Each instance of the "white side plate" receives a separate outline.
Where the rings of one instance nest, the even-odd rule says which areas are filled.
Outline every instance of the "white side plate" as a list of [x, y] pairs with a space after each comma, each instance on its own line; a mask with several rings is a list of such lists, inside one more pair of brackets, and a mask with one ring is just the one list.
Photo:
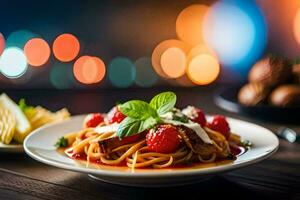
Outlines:
[[24, 152], [23, 145], [21, 144], [8, 144], [10, 145], [4, 144], [0, 142], [0, 153], [20, 153]]

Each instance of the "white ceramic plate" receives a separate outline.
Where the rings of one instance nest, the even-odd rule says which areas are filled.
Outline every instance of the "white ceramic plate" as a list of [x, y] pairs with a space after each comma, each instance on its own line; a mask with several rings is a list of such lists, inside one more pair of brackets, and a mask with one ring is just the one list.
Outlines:
[[27, 154], [33, 158], [43, 163], [64, 169], [85, 173], [100, 180], [112, 183], [134, 186], [161, 186], [180, 185], [203, 180], [203, 179], [216, 174], [247, 166], [248, 165], [256, 163], [268, 157], [278, 149], [279, 142], [276, 136], [270, 131], [260, 126], [240, 120], [229, 118], [228, 119], [232, 132], [239, 134], [242, 138], [251, 141], [253, 145], [250, 150], [238, 157], [235, 161], [225, 164], [212, 166], [207, 168], [186, 168], [178, 169], [154, 170], [150, 169], [146, 170], [138, 170], [133, 173], [129, 169], [127, 170], [114, 169], [98, 168], [87, 168], [78, 162], [73, 160], [62, 154], [57, 152], [54, 145], [57, 140], [65, 134], [74, 131], [80, 130], [84, 116], [73, 116], [70, 120], [57, 124], [47, 125], [31, 133], [24, 141], [24, 148]]
[[23, 145], [21, 144], [11, 144], [7, 145], [0, 142], [0, 153], [20, 153], [24, 152]]

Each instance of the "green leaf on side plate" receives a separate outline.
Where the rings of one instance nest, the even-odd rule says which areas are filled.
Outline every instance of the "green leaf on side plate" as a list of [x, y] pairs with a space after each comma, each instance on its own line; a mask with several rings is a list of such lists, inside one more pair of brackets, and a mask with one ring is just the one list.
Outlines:
[[57, 148], [66, 147], [68, 146], [68, 140], [66, 138], [62, 137], [61, 138], [60, 137], [58, 141], [57, 141], [55, 145]]

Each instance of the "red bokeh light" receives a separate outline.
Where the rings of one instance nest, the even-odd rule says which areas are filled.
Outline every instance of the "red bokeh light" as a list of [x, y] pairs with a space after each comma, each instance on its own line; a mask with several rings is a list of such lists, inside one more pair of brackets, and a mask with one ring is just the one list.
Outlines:
[[1, 32], [0, 35], [0, 56], [4, 50], [5, 46], [5, 39], [3, 35], [2, 34]]

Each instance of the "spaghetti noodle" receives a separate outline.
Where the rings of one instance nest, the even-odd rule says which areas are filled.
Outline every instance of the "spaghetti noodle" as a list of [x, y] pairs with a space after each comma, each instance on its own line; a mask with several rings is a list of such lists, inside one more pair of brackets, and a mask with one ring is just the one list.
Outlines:
[[[138, 133], [123, 137], [119, 137], [119, 132], [123, 122], [119, 123], [117, 119], [112, 123], [111, 117], [115, 117], [116, 113], [110, 114], [104, 116], [101, 122], [96, 127], [87, 127], [87, 121], [93, 119], [90, 115], [85, 119], [83, 130], [68, 134], [63, 137], [67, 142], [66, 149], [67, 154], [73, 158], [80, 157], [86, 159], [88, 168], [90, 162], [96, 163], [100, 165], [126, 166], [132, 169], [133, 172], [135, 168], [164, 168], [188, 165], [195, 163], [209, 163], [214, 162], [219, 159], [234, 159], [237, 153], [232, 153], [231, 146], [238, 147], [242, 145], [241, 140], [239, 136], [232, 133], [224, 134], [217, 130], [213, 130], [214, 127], [209, 126], [209, 123], [202, 127], [197, 123], [197, 130], [195, 123], [190, 120], [184, 123], [178, 122], [170, 124], [173, 121], [169, 119], [167, 125], [162, 117], [160, 122], [153, 125], [149, 128]], [[162, 150], [174, 140], [178, 141], [170, 153]], [[160, 144], [159, 148], [153, 148], [153, 145], [158, 145], [160, 142], [157, 137], [164, 139], [165, 144]], [[172, 131], [176, 133], [175, 138], [169, 138], [166, 142], [167, 135]], [[122, 114], [119, 109], [113, 108], [114, 112], [118, 112]], [[123, 116], [122, 121], [129, 116]], [[200, 137], [199, 134], [207, 134], [204, 136]], [[153, 134], [150, 141], [149, 134]], [[202, 138], [208, 138], [205, 142]], [[152, 144], [154, 139], [156, 143]]]
[[[64, 137], [71, 146], [66, 151], [75, 154], [84, 155], [87, 159], [87, 167], [90, 161], [97, 162], [101, 164], [112, 165], [126, 165], [132, 169], [137, 168], [164, 168], [180, 164], [185, 164], [199, 162], [206, 163], [215, 162], [216, 159], [224, 159], [229, 158], [231, 154], [229, 142], [221, 133], [214, 131], [205, 126], [205, 130], [212, 141], [212, 148], [204, 150], [203, 152], [197, 153], [193, 150], [189, 143], [183, 142], [182, 143], [179, 149], [172, 153], [159, 153], [150, 151], [147, 147], [147, 143], [144, 137], [135, 142], [118, 146], [106, 152], [101, 150], [99, 142], [114, 138], [116, 134], [115, 132], [110, 132], [100, 133], [96, 132], [94, 128], [84, 128], [83, 130], [65, 135]], [[239, 136], [231, 133], [231, 141], [237, 145], [241, 142]], [[184, 140], [181, 136], [182, 142]]]

